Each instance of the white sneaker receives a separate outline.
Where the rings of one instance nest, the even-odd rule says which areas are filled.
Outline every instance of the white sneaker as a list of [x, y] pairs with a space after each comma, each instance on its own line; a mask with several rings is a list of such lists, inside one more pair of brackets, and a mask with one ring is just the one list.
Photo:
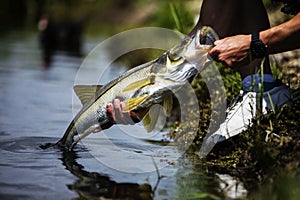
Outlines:
[[227, 114], [225, 121], [221, 124], [219, 129], [215, 132], [207, 137], [206, 138], [203, 143], [200, 150], [201, 157], [205, 156], [211, 151], [215, 144], [219, 142], [223, 141], [240, 133], [245, 130], [252, 125], [251, 119], [257, 114], [258, 107], [260, 109], [260, 99], [262, 100], [262, 113], [266, 114], [268, 109], [274, 109], [274, 107], [280, 107], [285, 104], [290, 102], [291, 96], [289, 89], [285, 86], [281, 85], [263, 93], [263, 97], [260, 98], [261, 93], [251, 92], [246, 93], [241, 90], [240, 94], [234, 99], [232, 105], [228, 107], [226, 112]]

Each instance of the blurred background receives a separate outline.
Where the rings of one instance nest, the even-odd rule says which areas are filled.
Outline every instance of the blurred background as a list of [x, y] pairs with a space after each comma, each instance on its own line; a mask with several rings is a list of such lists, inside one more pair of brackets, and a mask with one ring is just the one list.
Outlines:
[[[7, 43], [11, 41], [32, 39], [32, 43], [27, 43], [33, 47], [27, 50], [39, 51], [41, 60], [40, 65], [45, 68], [50, 67], [53, 60], [54, 55], [63, 53], [69, 56], [75, 56], [79, 57], [83, 56], [91, 50], [92, 46], [98, 44], [102, 37], [103, 39], [123, 31], [133, 28], [148, 26], [153, 26], [173, 29], [180, 28], [180, 31], [184, 31], [188, 32], [193, 26], [201, 5], [199, 1], [170, 1], [128, 0], [116, 0], [112, 1], [104, 0], [65, 0], [61, 1], [57, 0], [22, 0], [15, 2], [7, 0], [1, 1], [0, 16], [0, 32], [1, 42]], [[10, 54], [9, 48], [1, 45], [1, 56]], [[178, 26], [178, 21], [174, 20], [174, 13], [178, 14], [182, 23]], [[143, 58], [141, 62], [146, 61]]]

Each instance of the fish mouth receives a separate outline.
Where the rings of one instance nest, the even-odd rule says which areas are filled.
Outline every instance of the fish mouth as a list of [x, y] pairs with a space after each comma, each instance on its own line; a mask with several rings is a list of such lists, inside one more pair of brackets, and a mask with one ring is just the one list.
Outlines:
[[196, 36], [197, 36], [199, 44], [200, 45], [203, 47], [212, 48], [214, 46], [214, 42], [220, 39], [218, 35], [212, 28], [207, 26], [203, 26], [201, 30], [200, 28], [200, 31], [198, 31]]

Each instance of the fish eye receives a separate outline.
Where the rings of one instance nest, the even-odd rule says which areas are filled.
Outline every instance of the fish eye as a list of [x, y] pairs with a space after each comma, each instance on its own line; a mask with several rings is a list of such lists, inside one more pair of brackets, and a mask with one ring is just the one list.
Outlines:
[[168, 57], [170, 61], [176, 61], [180, 59], [180, 52], [182, 52], [182, 48], [178, 48], [174, 49], [167, 54]]

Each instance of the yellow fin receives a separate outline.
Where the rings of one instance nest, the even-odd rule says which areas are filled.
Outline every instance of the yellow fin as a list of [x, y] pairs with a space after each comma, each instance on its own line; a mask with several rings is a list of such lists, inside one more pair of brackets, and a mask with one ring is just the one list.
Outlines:
[[147, 114], [143, 117], [142, 121], [148, 133], [154, 130], [161, 130], [163, 127], [166, 121], [166, 118], [164, 110], [162, 106], [158, 104], [154, 104], [149, 110]]
[[145, 96], [135, 97], [130, 99], [126, 102], [125, 103], [125, 109], [123, 109], [124, 112], [128, 112], [135, 109], [138, 106], [146, 100], [149, 96], [150, 95], [143, 95]]
[[166, 116], [168, 116], [168, 118], [171, 114], [171, 113], [173, 106], [173, 99], [172, 95], [168, 95], [164, 98], [163, 102], [163, 106], [165, 110]]
[[83, 105], [84, 105], [89, 101], [90, 101], [93, 96], [95, 95], [96, 91], [100, 89], [103, 86], [99, 85], [75, 85], [73, 88], [76, 94], [80, 100], [82, 104]]
[[154, 83], [154, 76], [152, 76], [148, 77], [148, 78], [137, 81], [134, 82], [126, 86], [123, 90], [123, 92], [134, 90], [135, 90], [139, 89], [143, 87]]

